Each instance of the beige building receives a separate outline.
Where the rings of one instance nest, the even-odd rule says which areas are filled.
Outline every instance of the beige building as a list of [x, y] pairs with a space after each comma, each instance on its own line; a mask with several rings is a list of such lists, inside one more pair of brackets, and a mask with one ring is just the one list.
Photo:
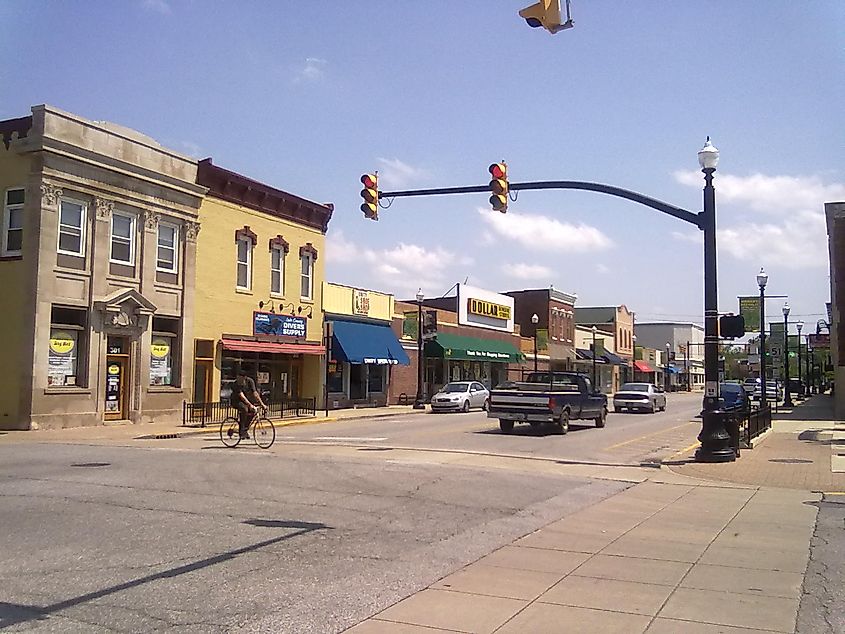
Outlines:
[[28, 429], [100, 424], [110, 420], [144, 421], [165, 416], [177, 417], [190, 386], [182, 369], [191, 366], [192, 356], [192, 310], [197, 212], [206, 189], [196, 183], [197, 162], [167, 149], [142, 134], [114, 124], [90, 121], [48, 106], [34, 106], [30, 116], [0, 122], [0, 190], [3, 196], [3, 233], [0, 242], [0, 278], [4, 307], [0, 314], [0, 374], [0, 429]]

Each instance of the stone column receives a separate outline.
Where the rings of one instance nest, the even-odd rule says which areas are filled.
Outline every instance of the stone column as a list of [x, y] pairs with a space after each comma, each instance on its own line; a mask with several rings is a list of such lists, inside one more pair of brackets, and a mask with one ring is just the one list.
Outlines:
[[[183, 277], [182, 308], [181, 357], [180, 369], [182, 386], [185, 400], [193, 401], [194, 361], [194, 314], [196, 275], [196, 257], [197, 239], [201, 226], [199, 222], [189, 220], [184, 222], [182, 229], [182, 273]], [[212, 373], [211, 381], [218, 381], [216, 367]]]

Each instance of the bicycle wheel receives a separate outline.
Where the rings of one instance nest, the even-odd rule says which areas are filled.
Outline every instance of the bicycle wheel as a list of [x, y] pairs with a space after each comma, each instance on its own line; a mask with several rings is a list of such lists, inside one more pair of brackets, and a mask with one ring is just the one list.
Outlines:
[[276, 434], [274, 424], [268, 419], [264, 417], [255, 420], [252, 429], [253, 438], [257, 446], [264, 449], [268, 448], [274, 443]]
[[223, 444], [228, 447], [234, 447], [238, 445], [240, 441], [239, 424], [238, 420], [233, 417], [228, 417], [221, 423], [220, 430], [220, 438]]

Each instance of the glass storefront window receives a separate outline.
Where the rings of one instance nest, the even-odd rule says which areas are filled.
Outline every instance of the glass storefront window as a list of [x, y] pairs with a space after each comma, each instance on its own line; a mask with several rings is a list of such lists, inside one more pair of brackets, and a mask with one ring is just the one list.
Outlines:
[[368, 393], [382, 393], [384, 390], [386, 371], [387, 366], [371, 365], [368, 368]]
[[49, 345], [49, 363], [47, 381], [47, 386], [71, 386], [76, 385], [79, 344], [79, 332], [55, 327], [51, 329]]
[[327, 376], [328, 392], [333, 393], [344, 393], [344, 381], [343, 377], [344, 363], [334, 360], [330, 360]]
[[173, 365], [172, 361], [174, 348], [173, 343], [176, 338], [170, 337], [158, 336], [154, 336], [151, 343], [150, 358], [150, 385], [173, 385]]

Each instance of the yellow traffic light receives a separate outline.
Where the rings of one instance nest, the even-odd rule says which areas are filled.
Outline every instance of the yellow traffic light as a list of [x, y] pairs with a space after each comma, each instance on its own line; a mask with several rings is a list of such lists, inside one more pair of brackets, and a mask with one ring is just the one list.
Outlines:
[[542, 27], [553, 34], [568, 28], [572, 28], [574, 24], [570, 16], [569, 4], [569, 0], [566, 0], [566, 21], [562, 23], [561, 18], [560, 0], [540, 0], [540, 1], [519, 11], [519, 15], [526, 20], [529, 26], [536, 28]]
[[366, 218], [378, 221], [378, 178], [377, 173], [371, 174], [365, 174], [360, 179], [365, 188], [361, 190], [361, 195], [364, 201], [360, 208], [364, 214]]
[[494, 210], [506, 213], [507, 209], [509, 187], [508, 180], [506, 163], [505, 162], [491, 164], [488, 169], [491, 175], [492, 179], [489, 184], [490, 190], [492, 194], [489, 199], [490, 204]]

